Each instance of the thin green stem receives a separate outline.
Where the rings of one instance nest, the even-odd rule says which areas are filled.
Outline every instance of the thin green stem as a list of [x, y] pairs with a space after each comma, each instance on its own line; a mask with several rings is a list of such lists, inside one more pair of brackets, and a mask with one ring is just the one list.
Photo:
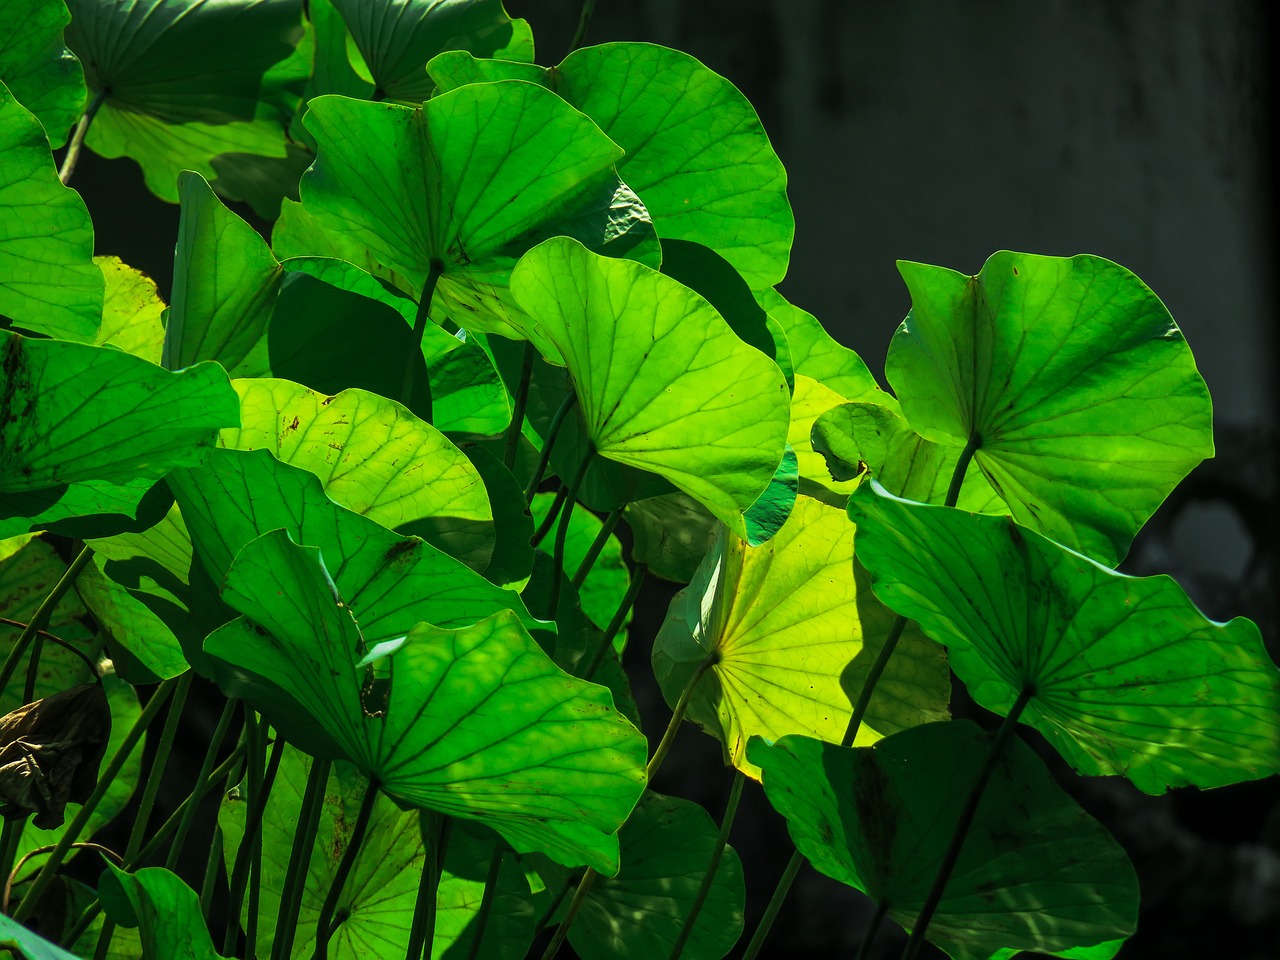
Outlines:
[[104, 919], [103, 923], [101, 927], [93, 956], [93, 960], [105, 960], [110, 947], [116, 924], [110, 917]]
[[215, 886], [220, 865], [224, 862], [223, 845], [225, 841], [220, 825], [215, 822], [209, 851], [199, 893], [201, 916], [208, 921]]
[[565, 397], [555, 412], [550, 422], [536, 466], [525, 489], [525, 503], [531, 503], [543, 479], [553, 450], [564, 422], [568, 414], [576, 404], [578, 399], [576, 392], [570, 391]]
[[270, 960], [287, 960], [291, 955], [309, 865], [314, 847], [331, 765], [328, 759], [313, 759], [304, 792], [282, 890], [281, 902]]
[[[844, 736], [841, 742], [842, 746], [852, 746], [869, 706], [870, 700], [892, 656], [908, 622], [907, 618], [899, 615], [894, 622], [860, 692]], [[949, 484], [944, 506], [954, 507], [957, 503], [969, 464], [982, 442], [980, 434], [974, 433], [969, 439], [954, 468]]]
[[401, 402], [406, 407], [410, 406], [413, 394], [417, 361], [421, 361], [421, 343], [427, 325], [430, 321], [430, 309], [436, 287], [444, 271], [444, 262], [434, 257], [430, 262], [428, 273], [423, 285], [408, 346], [406, 352], [405, 367], [402, 381]]
[[91, 547], [85, 546], [72, 561], [67, 570], [42, 602], [15, 642], [0, 670], [0, 689], [7, 689], [21, 657], [26, 653], [28, 645], [47, 627], [54, 611], [63, 597], [71, 588], [75, 580], [94, 554]]
[[25, 819], [5, 820], [0, 831], [0, 877], [10, 878], [13, 870], [13, 863], [26, 821]]
[[[234, 717], [237, 700], [228, 698], [211, 738], [196, 781], [196, 789], [200, 790], [209, 778], [218, 752]], [[193, 802], [186, 804], [165, 862], [165, 867], [171, 871], [175, 869], [195, 817], [198, 804]]]
[[929, 924], [946, 888], [991, 775], [1002, 758], [1009, 740], [1014, 737], [1020, 715], [1035, 694], [1035, 686], [1029, 685], [1024, 687], [997, 732], [982, 768], [972, 786], [959, 816], [948, 847], [941, 862], [932, 886], [916, 920], [902, 956], [902, 960], [915, 960], [925, 939]]
[[787, 896], [797, 874], [806, 860], [798, 851], [794, 851], [761, 918], [744, 954], [742, 960], [754, 960], [758, 955]]
[[[92, 676], [98, 677], [98, 668], [94, 659], [71, 643], [45, 630], [37, 630], [36, 635], [42, 639], [54, 642], [79, 658], [86, 666]], [[0, 624], [11, 626], [24, 631], [30, 624], [4, 617], [0, 617]]]
[[585, 680], [591, 680], [600, 666], [635, 602], [646, 577], [648, 565], [638, 564], [633, 572], [626, 592], [607, 628], [601, 637], [591, 659], [580, 675]]
[[597, 873], [594, 869], [588, 868], [585, 872], [577, 887], [564, 917], [558, 926], [551, 940], [543, 954], [541, 960], [553, 960], [565, 940], [567, 934], [595, 880]]
[[96, 787], [65, 831], [45, 862], [31, 889], [11, 917], [21, 923], [28, 918], [43, 894], [52, 882], [68, 851], [86, 826], [89, 820], [145, 731], [157, 716], [177, 684], [177, 677], [162, 683], [145, 707], [105, 770], [101, 773]]
[[500, 878], [501, 868], [507, 847], [503, 840], [496, 840], [488, 867], [481, 903], [476, 915], [473, 936], [467, 960], [479, 960], [489, 917], [491, 913], [496, 891]]
[[974, 455], [982, 444], [982, 436], [976, 432], [971, 435], [961, 453], [953, 472], [948, 488], [944, 505], [952, 508], [957, 504], [967, 469]]
[[[223, 955], [230, 956], [234, 949], [239, 919], [254, 861], [261, 856], [261, 827], [267, 801], [281, 761], [285, 741], [277, 734], [264, 774], [259, 774], [267, 725], [265, 720], [259, 718], [256, 731], [250, 729], [247, 721], [246, 728], [249, 733], [248, 743], [255, 745], [249, 753], [247, 770], [248, 792], [248, 806], [244, 832], [235, 861], [229, 883], [228, 924], [224, 938]], [[249, 942], [246, 955], [253, 956], [255, 944]]]
[[333, 882], [326, 896], [318, 916], [316, 931], [317, 940], [313, 960], [327, 960], [329, 942], [341, 920], [335, 922], [335, 915], [341, 894], [364, 839], [379, 790], [378, 782], [371, 780], [367, 787], [345, 850], [336, 870]]
[[43, 650], [43, 631], [37, 631], [32, 641], [24, 681], [21, 701], [24, 705], [35, 701], [35, 687], [39, 672], [40, 660]]
[[745, 777], [739, 769], [735, 774], [718, 837], [698, 891], [669, 956], [669, 960], [679, 960], [686, 944], [693, 931], [702, 908], [709, 894], [726, 847], [741, 796]]
[[668, 753], [686, 713], [690, 701], [698, 685], [707, 672], [720, 662], [721, 657], [719, 651], [714, 651], [701, 661], [682, 691], [673, 712], [672, 717], [660, 742], [647, 766], [646, 773], [646, 781], [652, 783], [653, 778]]
[[868, 709], [870, 701], [879, 681], [891, 659], [908, 622], [907, 617], [897, 616], [864, 682], [841, 742], [841, 746], [852, 746]]
[[596, 4], [596, 0], [584, 0], [581, 10], [578, 24], [567, 53], [571, 53], [577, 49], [584, 43]]
[[523, 428], [534, 360], [536, 351], [531, 343], [526, 342], [523, 353], [520, 376], [513, 398], [513, 407], [512, 418], [506, 434], [503, 461], [508, 470], [514, 470], [519, 445], [519, 441]]
[[96, 115], [105, 101], [108, 92], [104, 89], [97, 92], [80, 118], [71, 136], [66, 154], [58, 173], [60, 181], [64, 185], [68, 183], [76, 167], [87, 131]]
[[623, 508], [619, 507], [609, 513], [571, 580], [574, 589], [580, 589], [586, 579], [621, 517]]
[[432, 951], [437, 915], [437, 902], [446, 846], [451, 823], [444, 815], [433, 811], [419, 810], [420, 830], [424, 840], [424, 857], [407, 950], [405, 960], [429, 960]]
[[142, 796], [126, 846], [124, 856], [125, 862], [132, 862], [141, 848], [143, 839], [154, 808], [154, 804], [168, 761], [172, 754], [173, 745], [192, 681], [193, 671], [189, 670], [179, 676], [172, 696], [158, 746], [148, 775], [145, 779]]
[[866, 960], [870, 955], [870, 948], [876, 936], [888, 909], [888, 900], [881, 900], [877, 905], [876, 911], [867, 929], [864, 933], [863, 938], [854, 960]]
[[553, 620], [556, 616], [562, 588], [565, 551], [568, 530], [579, 489], [594, 458], [595, 452], [591, 446], [588, 450], [570, 485], [565, 505], [562, 511], [557, 530], [553, 548], [552, 589], [547, 617]]
[[546, 516], [535, 531], [530, 541], [531, 545], [535, 548], [540, 544], [547, 534], [553, 528], [556, 519], [567, 498], [569, 488], [562, 484], [559, 488]]
[[[193, 791], [154, 834], [132, 861], [121, 860], [122, 869], [133, 870], [139, 863], [144, 863], [159, 850], [189, 808], [196, 806], [210, 790], [226, 776], [233, 764], [238, 761], [241, 747], [237, 749]], [[63, 941], [63, 946], [69, 949], [88, 927], [101, 908], [100, 902], [95, 898], [85, 909]], [[216, 863], [220, 861], [221, 855], [219, 843], [220, 831], [215, 825], [214, 845], [210, 855], [213, 859], [214, 867], [206, 866], [206, 876], [211, 868], [216, 874]], [[206, 901], [205, 891], [202, 887], [201, 894], [202, 904]], [[207, 907], [204, 911], [207, 918]]]
[[[535, 926], [535, 932], [540, 932], [547, 927], [570, 891], [576, 887], [576, 882], [571, 873], [549, 905]], [[581, 879], [580, 875], [577, 879]]]

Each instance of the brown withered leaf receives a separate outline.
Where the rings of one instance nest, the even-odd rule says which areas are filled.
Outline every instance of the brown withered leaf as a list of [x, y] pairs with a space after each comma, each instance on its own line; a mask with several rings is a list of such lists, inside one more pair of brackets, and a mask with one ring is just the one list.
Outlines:
[[5, 820], [20, 819], [35, 812], [34, 825], [44, 830], [62, 825], [67, 802], [83, 803], [93, 792], [110, 734], [111, 716], [106, 695], [100, 684], [84, 684], [25, 705], [0, 718], [0, 813]]

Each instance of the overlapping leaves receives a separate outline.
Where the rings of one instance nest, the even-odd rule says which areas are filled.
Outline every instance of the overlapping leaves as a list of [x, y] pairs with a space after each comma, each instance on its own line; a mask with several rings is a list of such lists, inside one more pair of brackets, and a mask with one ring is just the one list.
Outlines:
[[[712, 654], [718, 659], [696, 688], [686, 715], [724, 743], [726, 760], [753, 777], [760, 771], [746, 756], [747, 741], [753, 734], [775, 739], [789, 733], [804, 733], [837, 743], [841, 740], [869, 669], [896, 617], [872, 595], [866, 573], [854, 566], [855, 530], [841, 509], [801, 496], [790, 518], [770, 543], [754, 548], [722, 530], [689, 587], [675, 598], [653, 647], [654, 669], [667, 701], [674, 704], [700, 664]], [[889, 732], [946, 716], [949, 687], [945, 660], [939, 647], [912, 629], [901, 640], [872, 698], [857, 742], [870, 743]]]
[[634, 804], [644, 783], [645, 739], [615, 711], [608, 690], [572, 678], [555, 666], [528, 634], [513, 611], [501, 611], [469, 627], [452, 630], [405, 622], [401, 637], [376, 645], [367, 643], [356, 622], [361, 606], [338, 599], [318, 548], [298, 547], [283, 530], [263, 535], [240, 550], [225, 579], [223, 599], [247, 616], [216, 631], [206, 642], [207, 652], [276, 681], [303, 706], [354, 762], [388, 794], [401, 802], [489, 823], [519, 850], [538, 849], [568, 864], [587, 863], [608, 874], [617, 871], [617, 830]]

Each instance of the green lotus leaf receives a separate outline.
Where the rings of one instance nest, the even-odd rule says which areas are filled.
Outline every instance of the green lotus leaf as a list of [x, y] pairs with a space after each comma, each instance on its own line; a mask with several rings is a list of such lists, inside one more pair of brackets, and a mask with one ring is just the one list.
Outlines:
[[681, 492], [628, 503], [623, 514], [632, 532], [632, 557], [635, 562], [645, 564], [651, 573], [664, 579], [685, 583], [693, 579], [698, 566], [710, 548], [714, 538], [717, 522], [699, 503]]
[[5, 9], [5, 35], [0, 38], [0, 80], [42, 124], [54, 150], [63, 145], [85, 102], [85, 84], [79, 62], [64, 44], [63, 33], [71, 18], [64, 3], [47, 0], [10, 0]]
[[[732, 264], [754, 290], [780, 282], [786, 272], [795, 223], [786, 194], [786, 174], [751, 104], [730, 82], [685, 53], [646, 43], [609, 43], [576, 50], [540, 79], [590, 118], [627, 153], [618, 166], [619, 175], [644, 199], [660, 237], [705, 243]], [[464, 52], [451, 52], [435, 58], [428, 69], [442, 90], [483, 79], [530, 78], [526, 66], [494, 61], [474, 61]]]
[[779, 364], [791, 387], [794, 373], [787, 337], [781, 325], [766, 313], [741, 275], [720, 255], [705, 245], [684, 240], [664, 239], [662, 243], [662, 272], [693, 290], [706, 299], [721, 315], [739, 337]]
[[[800, 496], [789, 520], [769, 543], [754, 548], [721, 530], [690, 585], [673, 600], [653, 646], [653, 668], [668, 704], [675, 704], [700, 663], [715, 652], [719, 659], [703, 678], [690, 700], [687, 717], [723, 743], [726, 761], [758, 780], [760, 770], [746, 758], [746, 741], [755, 733], [773, 740], [789, 733], [807, 733], [832, 742], [841, 741], [868, 671], [896, 619], [894, 613], [873, 597], [865, 571], [854, 565], [855, 531], [843, 510]], [[946, 717], [950, 683], [942, 649], [909, 626], [876, 688], [856, 742], [866, 744], [897, 730]]]
[[188, 579], [192, 558], [191, 540], [176, 504], [158, 523], [141, 532], [90, 541], [95, 556], [75, 582], [78, 593], [109, 638], [109, 647], [117, 672], [132, 683], [151, 683], [181, 674], [188, 666], [183, 647], [197, 647], [203, 638], [190, 612], [193, 601]]
[[[640, 719], [628, 675], [621, 665], [619, 655], [625, 644], [625, 636], [616, 636], [591, 677], [584, 676], [588, 664], [594, 657], [603, 639], [603, 631], [594, 624], [583, 611], [578, 589], [574, 587], [568, 576], [556, 569], [550, 555], [540, 549], [535, 555], [533, 569], [521, 595], [528, 609], [556, 623], [555, 637], [542, 633], [534, 635], [541, 647], [561, 669], [570, 674], [581, 677], [609, 688], [617, 710], [639, 727]], [[554, 614], [551, 609], [551, 594], [556, 578], [560, 579], [560, 589]]]
[[0, 538], [32, 531], [45, 530], [64, 536], [81, 539], [110, 536], [125, 531], [143, 529], [166, 509], [167, 494], [161, 485], [145, 477], [119, 485], [97, 480], [79, 481], [25, 493], [6, 493], [0, 501]]
[[[148, 960], [220, 960], [221, 956], [214, 948], [197, 894], [172, 872], [161, 867], [147, 867], [130, 874], [108, 863], [108, 872], [101, 881], [105, 888], [116, 887], [110, 894], [105, 891], [102, 900], [109, 917], [122, 926], [137, 926], [140, 931], [144, 958]], [[121, 894], [127, 903], [126, 909], [121, 901]]]
[[[268, 350], [272, 375], [304, 384], [330, 395], [348, 387], [359, 387], [391, 399], [403, 400], [406, 346], [411, 342], [417, 304], [349, 262], [328, 258], [293, 258], [282, 264], [286, 272], [271, 317], [268, 333]], [[414, 358], [413, 392], [406, 407], [441, 430], [480, 435], [501, 433], [510, 421], [511, 402], [486, 350], [475, 336], [455, 336], [432, 324], [423, 328], [421, 364]]]
[[[675, 487], [661, 476], [612, 460], [593, 456], [578, 492], [578, 502], [596, 511], [611, 511], [633, 501], [675, 492]], [[522, 435], [536, 459], [538, 451], [545, 447], [552, 422], [561, 405], [574, 391], [573, 380], [563, 367], [554, 366], [535, 355], [527, 398], [525, 430]], [[574, 477], [591, 447], [590, 428], [577, 404], [564, 419], [550, 456], [550, 469], [566, 483]], [[496, 337], [487, 341], [511, 391], [517, 389], [523, 347]], [[548, 353], [556, 353], [555, 346], [547, 345]]]
[[1206, 619], [1169, 576], [1138, 578], [1118, 574], [1007, 519], [909, 503], [867, 488], [850, 498], [850, 513], [858, 527], [858, 558], [871, 571], [876, 595], [948, 648], [952, 667], [978, 703], [1004, 715], [1024, 690], [1032, 693], [1020, 720], [1035, 727], [1082, 774], [1123, 774], [1144, 792], [1157, 794], [1174, 785], [1219, 786], [1280, 772], [1280, 672], [1265, 651], [1256, 625], [1241, 617], [1223, 625]]
[[488, 564], [493, 542], [493, 516], [484, 482], [467, 457], [442, 433], [395, 402], [359, 389], [346, 390], [329, 397], [283, 379], [238, 380], [233, 384], [241, 400], [241, 428], [222, 430], [218, 444], [231, 449], [266, 449], [282, 461], [307, 470], [319, 477], [328, 496], [338, 503], [389, 528], [403, 527], [479, 570]]
[[772, 289], [757, 292], [758, 302], [786, 337], [794, 374], [808, 377], [850, 401], [862, 401], [884, 405], [896, 410], [897, 402], [892, 396], [881, 389], [865, 363], [857, 353], [840, 344], [830, 336], [814, 316], [791, 304]]
[[[67, 570], [67, 566], [49, 542], [32, 534], [24, 534], [0, 540], [0, 609], [5, 617], [26, 623], [34, 616], [38, 608]], [[55, 632], [61, 627], [72, 623], [86, 612], [73, 593], [66, 593], [50, 614], [47, 628]], [[14, 640], [21, 629], [0, 623], [0, 634], [12, 631]], [[70, 679], [66, 686], [56, 687], [53, 693], [82, 681]], [[20, 702], [11, 702], [0, 714], [20, 706]], [[6, 689], [0, 706], [8, 702], [10, 690]], [[16, 687], [12, 692], [16, 698], [18, 692]]]
[[[718, 838], [718, 827], [699, 805], [685, 800], [646, 792], [620, 833], [621, 869], [615, 878], [598, 878], [583, 902], [578, 917], [569, 932], [569, 941], [583, 960], [669, 957], [701, 884]], [[709, 893], [681, 956], [694, 960], [721, 960], [741, 935], [745, 894], [741, 863], [733, 847], [726, 847]]]
[[845, 403], [843, 397], [820, 382], [802, 374], [796, 376], [791, 401], [791, 417], [787, 442], [795, 450], [800, 478], [800, 490], [810, 496], [834, 502], [847, 497], [856, 486], [857, 471], [853, 470], [836, 480], [821, 452], [814, 447], [811, 437], [814, 425], [824, 413]]
[[435, 82], [427, 75], [426, 66], [433, 56], [445, 50], [465, 50], [477, 56], [532, 60], [533, 50], [532, 34], [526, 21], [509, 19], [499, 0], [334, 0], [345, 21], [376, 89], [371, 99], [421, 103], [435, 92]]
[[617, 829], [626, 818], [643, 788], [647, 743], [637, 730], [614, 710], [608, 690], [572, 678], [553, 664], [523, 628], [516, 613], [507, 609], [458, 631], [407, 623], [381, 680], [370, 667], [377, 654], [357, 626], [360, 604], [335, 600], [332, 580], [315, 547], [299, 547], [280, 529], [243, 547], [225, 578], [223, 599], [246, 616], [214, 632], [205, 643], [207, 652], [278, 682], [388, 795], [400, 802], [490, 824], [520, 851], [541, 850], [565, 864], [588, 864], [607, 874], [617, 873]]
[[494, 514], [494, 540], [490, 562], [482, 573], [490, 582], [518, 592], [526, 583], [532, 569], [534, 552], [531, 541], [534, 530], [533, 521], [525, 505], [523, 487], [501, 461], [478, 444], [464, 441], [458, 445], [483, 479]]
[[1057, 258], [1002, 252], [993, 255], [975, 278], [939, 267], [903, 262], [898, 266], [912, 295], [912, 310], [893, 338], [885, 367], [910, 427], [927, 440], [955, 449], [978, 443], [974, 461], [1018, 522], [1108, 564], [1124, 557], [1133, 536], [1175, 486], [1196, 464], [1213, 455], [1210, 396], [1180, 331], [1159, 299], [1132, 272], [1096, 256]]
[[[337, 915], [343, 918], [328, 945], [331, 960], [358, 960], [406, 953], [425, 854], [417, 810], [403, 810], [381, 794], [374, 804], [368, 828], [338, 902]], [[340, 860], [346, 851], [368, 780], [347, 764], [338, 763], [330, 773], [297, 919], [292, 956], [309, 957], [314, 953], [316, 924]], [[311, 761], [304, 753], [286, 746], [262, 821], [263, 862], [258, 911], [258, 951], [261, 956], [271, 951], [286, 872]], [[433, 957], [469, 948], [493, 842], [474, 837], [456, 822], [450, 830], [439, 891]], [[512, 854], [502, 864], [485, 941], [489, 957], [518, 960], [529, 946], [534, 918], [526, 884]], [[242, 842], [247, 811], [243, 796], [229, 793], [223, 800], [218, 817], [226, 843], [228, 871]], [[242, 905], [242, 922], [248, 922], [248, 904]]]
[[165, 328], [163, 317], [165, 306], [152, 279], [114, 257], [94, 257], [103, 274], [106, 285], [101, 323], [94, 339], [96, 345], [110, 345], [155, 364], [161, 364]]
[[351, 261], [418, 299], [433, 264], [442, 272], [429, 309], [437, 320], [448, 316], [466, 330], [492, 331], [514, 339], [522, 336], [510, 323], [515, 308], [506, 289], [510, 272], [520, 254], [548, 234], [569, 233], [596, 248], [636, 253], [635, 244], [655, 248], [647, 213], [612, 170], [622, 152], [591, 121], [542, 88], [526, 83], [476, 85], [431, 99], [418, 109], [325, 96], [313, 100], [305, 122], [320, 146], [316, 162], [301, 182], [302, 204], [286, 204], [272, 239], [278, 256], [328, 255]]
[[[982, 796], [959, 857], [928, 930], [928, 938], [959, 960], [985, 960], [1023, 950], [1075, 958], [1078, 949], [1129, 936], [1137, 925], [1138, 881], [1125, 853], [1104, 828], [1058, 787], [1038, 757], [1015, 737], [1010, 740]], [[774, 745], [753, 738], [747, 752], [764, 771], [764, 789], [772, 805], [784, 815], [796, 846], [820, 872], [862, 890], [888, 907], [888, 915], [910, 930], [927, 896], [969, 792], [991, 748], [991, 739], [969, 720], [925, 725], [893, 735], [868, 748], [843, 748], [800, 736], [787, 736]]]
[[117, 484], [160, 477], [175, 467], [197, 465], [212, 448], [215, 430], [238, 422], [238, 403], [223, 370], [215, 364], [201, 364], [175, 374], [118, 350], [56, 340], [33, 340], [0, 330], [0, 355], [3, 365], [3, 388], [0, 392], [0, 492], [38, 491], [88, 479]]
[[39, 122], [0, 84], [0, 315], [9, 317], [18, 327], [55, 337], [91, 342], [98, 328], [103, 304], [103, 276], [92, 260], [94, 234], [87, 209], [79, 194], [60, 183], [49, 150], [49, 141]]
[[[583, 612], [598, 629], [606, 629], [617, 611], [630, 583], [630, 573], [622, 554], [622, 545], [615, 535], [610, 534], [578, 590]], [[578, 571], [593, 543], [603, 528], [603, 522], [589, 511], [578, 509], [571, 516], [565, 543], [565, 574], [572, 578]], [[542, 524], [555, 497], [550, 493], [536, 494], [529, 508], [536, 526]], [[551, 557], [554, 537], [549, 535], [540, 542], [538, 549]], [[629, 613], [624, 621], [624, 628], [618, 635], [620, 645], [625, 643], [625, 625], [632, 619]]]
[[129, 156], [141, 165], [149, 190], [171, 203], [179, 200], [175, 181], [180, 170], [191, 169], [212, 180], [216, 173], [210, 161], [215, 156], [240, 153], [284, 158], [287, 154], [283, 124], [292, 113], [310, 66], [308, 57], [292, 56], [302, 35], [301, 0], [147, 0], [126, 4], [102, 4], [92, 0], [70, 0], [72, 19], [66, 42], [85, 66], [85, 79], [92, 97], [102, 97], [101, 108], [89, 128], [85, 145], [106, 158]]
[[[515, 609], [527, 629], [538, 630], [547, 626], [529, 615], [515, 592], [495, 586], [463, 564], [418, 538], [402, 536], [329, 500], [315, 475], [280, 462], [265, 451], [248, 452], [217, 450], [200, 470], [176, 471], [169, 479], [203, 564], [216, 581], [221, 581], [239, 549], [266, 531], [285, 529], [295, 541], [321, 548], [340, 592], [358, 612], [363, 635], [372, 645], [400, 637], [414, 624], [423, 620], [445, 628], [470, 624], [501, 610]], [[277, 490], [279, 498], [262, 498], [260, 490]]]
[[[941, 504], [945, 501], [962, 448], [930, 442], [913, 431], [906, 421], [891, 407], [863, 402], [855, 402], [836, 406], [824, 412], [811, 424], [812, 449], [825, 460], [831, 476], [846, 480], [858, 476], [863, 464], [883, 487], [895, 495], [923, 503]], [[994, 490], [983, 471], [971, 470], [966, 473], [959, 492], [958, 507], [973, 512], [1006, 514], [1010, 509]]]
[[29, 960], [82, 960], [80, 958], [41, 936], [22, 924], [0, 913], [0, 946], [11, 951], [18, 951]]
[[742, 342], [704, 299], [671, 279], [636, 262], [599, 257], [569, 238], [552, 238], [526, 254], [511, 276], [512, 294], [565, 362], [578, 397], [578, 408], [594, 450], [604, 458], [658, 474], [703, 504], [740, 536], [746, 536], [745, 513], [770, 483], [785, 447], [789, 394], [778, 366]]
[[772, 538], [786, 521], [795, 503], [799, 482], [798, 464], [796, 452], [788, 445], [770, 483], [745, 513], [746, 541], [750, 546], [759, 546]]
[[202, 177], [186, 171], [178, 179], [181, 212], [174, 268], [173, 295], [165, 334], [164, 365], [175, 370], [203, 360], [217, 360], [233, 376], [263, 376], [269, 372], [265, 335], [284, 271], [256, 231], [222, 204]]

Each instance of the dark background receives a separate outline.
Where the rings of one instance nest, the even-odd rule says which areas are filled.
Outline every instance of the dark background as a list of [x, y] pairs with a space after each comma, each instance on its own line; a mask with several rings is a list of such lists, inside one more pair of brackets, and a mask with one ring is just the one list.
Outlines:
[[[1143, 533], [1123, 569], [1135, 573], [1171, 572], [1212, 618], [1246, 615], [1257, 621], [1277, 657], [1276, 313], [1275, 240], [1271, 210], [1274, 15], [1267, 3], [1236, 0], [1043, 0], [1039, 2], [914, 0], [599, 0], [587, 41], [638, 40], [677, 46], [732, 80], [755, 105], [785, 165], [797, 224], [791, 271], [780, 289], [880, 372], [889, 337], [910, 306], [894, 260], [919, 260], [973, 273], [998, 248], [1054, 255], [1094, 253], [1126, 265], [1160, 295], [1184, 330], [1214, 397], [1218, 455], [1184, 483]], [[1137, 865], [1144, 895], [1140, 931], [1121, 951], [1122, 960], [1162, 957], [1280, 959], [1280, 790], [1275, 779], [1202, 793], [1187, 790], [1152, 799], [1113, 779], [1082, 780], [1061, 768], [1061, 781], [1116, 834]], [[75, 178], [98, 225], [97, 247], [153, 274], [166, 295], [178, 212], [147, 194], [133, 163], [85, 156]], [[795, 958], [853, 956], [871, 910], [859, 894], [804, 868], [763, 955]], [[747, 787], [732, 839], [744, 860], [748, 889], [745, 943], [790, 853], [784, 827], [755, 786]], [[718, 744], [687, 725], [656, 787], [701, 802], [719, 819], [729, 782]], [[671, 591], [650, 584], [641, 597], [630, 658], [647, 734], [658, 737], [669, 715], [647, 672], [647, 650]], [[579, 0], [505, 0], [510, 14], [531, 19], [542, 64], [561, 60], [577, 22]], [[898, 956], [897, 930], [883, 932], [874, 957]], [[957, 691], [956, 714], [981, 716]]]

